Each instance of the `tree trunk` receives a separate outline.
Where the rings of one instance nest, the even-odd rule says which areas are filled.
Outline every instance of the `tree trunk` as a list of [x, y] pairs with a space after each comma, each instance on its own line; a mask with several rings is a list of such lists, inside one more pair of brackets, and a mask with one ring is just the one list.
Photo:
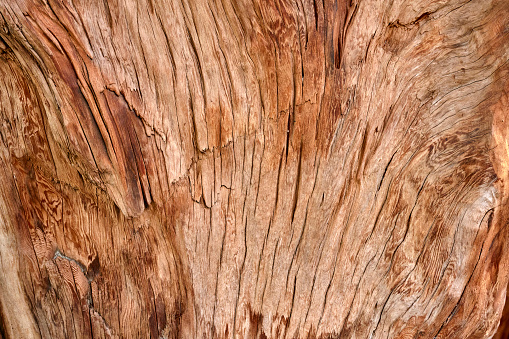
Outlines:
[[509, 3], [505, 0], [342, 0], [330, 1], [302, 0], [0, 0], [0, 334], [6, 338], [483, 338], [494, 336], [503, 312], [509, 275], [508, 231], [509, 163]]

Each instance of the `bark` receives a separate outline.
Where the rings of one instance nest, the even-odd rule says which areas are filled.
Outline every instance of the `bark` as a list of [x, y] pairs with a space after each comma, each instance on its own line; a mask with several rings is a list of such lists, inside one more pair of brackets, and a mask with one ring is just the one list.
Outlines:
[[0, 0], [0, 334], [6, 338], [429, 338], [486, 338], [495, 335], [504, 307], [508, 278], [509, 82], [509, 3], [505, 0], [470, 1], [404, 0], [291, 0], [202, 0]]

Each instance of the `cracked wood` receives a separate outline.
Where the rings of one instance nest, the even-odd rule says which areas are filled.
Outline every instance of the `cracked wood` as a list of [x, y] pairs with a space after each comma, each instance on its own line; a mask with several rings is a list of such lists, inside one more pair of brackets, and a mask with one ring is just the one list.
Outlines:
[[[0, 336], [11, 338], [488, 338], [496, 334], [504, 306], [509, 273], [508, 261], [509, 85], [509, 3], [504, 0], [477, 1], [379, 0], [292, 1], [222, 0], [0, 0], [0, 317]], [[503, 320], [497, 336], [503, 338], [509, 320]]]

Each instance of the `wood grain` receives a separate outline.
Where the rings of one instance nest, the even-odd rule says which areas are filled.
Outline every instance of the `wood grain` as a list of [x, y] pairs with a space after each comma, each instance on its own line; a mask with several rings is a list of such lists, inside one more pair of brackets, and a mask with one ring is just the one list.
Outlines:
[[508, 280], [509, 114], [509, 5], [508, 1], [358, 0], [315, 1], [187, 0], [0, 0], [0, 333], [7, 338], [490, 338], [496, 333], [504, 307]]

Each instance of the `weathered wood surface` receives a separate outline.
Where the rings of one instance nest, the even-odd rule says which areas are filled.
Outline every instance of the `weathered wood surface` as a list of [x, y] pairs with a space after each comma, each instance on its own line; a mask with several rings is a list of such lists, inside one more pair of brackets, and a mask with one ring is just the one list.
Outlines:
[[503, 310], [508, 279], [508, 218], [509, 2], [505, 0], [393, 0], [389, 1], [241, 0], [0, 0], [0, 330], [6, 338], [150, 338], [318, 338], [487, 338], [495, 333]]

